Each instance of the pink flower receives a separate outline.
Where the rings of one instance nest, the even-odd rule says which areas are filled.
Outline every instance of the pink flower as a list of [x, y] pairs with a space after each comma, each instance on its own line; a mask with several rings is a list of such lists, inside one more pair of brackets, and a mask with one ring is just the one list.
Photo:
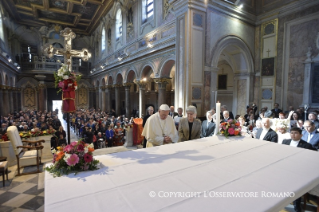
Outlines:
[[63, 88], [64, 86], [63, 80], [62, 82], [61, 80], [58, 84], [58, 87]]
[[228, 131], [228, 132], [230, 135], [234, 135], [235, 130], [233, 128], [229, 128]]
[[91, 162], [93, 158], [92, 155], [91, 155], [87, 153], [85, 155], [84, 153], [83, 159], [84, 157], [84, 161], [87, 163], [90, 163]]
[[79, 152], [84, 151], [84, 146], [81, 144], [79, 144], [78, 147], [78, 149], [77, 149]]
[[224, 126], [221, 128], [224, 130], [226, 130], [226, 127]]
[[67, 145], [64, 149], [64, 151], [69, 153], [73, 148], [71, 145]]
[[77, 145], [77, 142], [75, 141], [73, 142], [71, 142], [71, 146], [73, 146], [73, 147]]
[[79, 162], [79, 158], [76, 154], [72, 154], [67, 160], [67, 164], [70, 166], [74, 166], [75, 165]]

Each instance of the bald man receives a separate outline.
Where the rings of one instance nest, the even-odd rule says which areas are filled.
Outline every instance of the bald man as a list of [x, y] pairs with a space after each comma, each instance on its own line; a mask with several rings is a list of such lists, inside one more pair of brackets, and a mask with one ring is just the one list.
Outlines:
[[258, 129], [257, 133], [256, 134], [256, 139], [268, 141], [277, 143], [278, 141], [278, 136], [276, 132], [270, 128], [271, 124], [271, 122], [269, 118], [263, 118], [262, 121], [262, 128]]

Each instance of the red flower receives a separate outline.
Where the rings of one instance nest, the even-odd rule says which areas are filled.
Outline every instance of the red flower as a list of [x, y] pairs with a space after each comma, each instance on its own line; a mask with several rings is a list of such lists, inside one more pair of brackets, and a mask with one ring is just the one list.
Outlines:
[[84, 153], [83, 159], [84, 157], [84, 161], [87, 163], [90, 163], [93, 159], [92, 155], [91, 155], [87, 153], [85, 155]]
[[79, 144], [77, 150], [80, 152], [84, 151], [84, 146], [81, 144]]
[[235, 131], [233, 128], [229, 128], [228, 131], [228, 132], [230, 135], [234, 135]]

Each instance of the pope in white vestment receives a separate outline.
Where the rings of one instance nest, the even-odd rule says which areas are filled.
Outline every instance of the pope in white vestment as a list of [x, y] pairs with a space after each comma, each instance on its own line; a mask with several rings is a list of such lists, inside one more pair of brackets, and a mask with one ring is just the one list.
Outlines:
[[168, 105], [164, 104], [159, 108], [159, 111], [148, 118], [144, 126], [144, 128], [142, 134], [146, 139], [147, 141], [146, 147], [160, 146], [161, 145], [171, 143], [176, 143], [178, 140], [178, 135], [173, 118], [169, 115], [168, 117], [169, 109]]

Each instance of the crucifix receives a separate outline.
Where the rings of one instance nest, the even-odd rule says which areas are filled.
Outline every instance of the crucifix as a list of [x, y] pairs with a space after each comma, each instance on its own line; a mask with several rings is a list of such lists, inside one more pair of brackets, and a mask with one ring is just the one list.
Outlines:
[[266, 51], [268, 54], [268, 58], [269, 56], [269, 54], [270, 50], [268, 48], [268, 51]]
[[[76, 36], [76, 35], [70, 28], [66, 28], [60, 32], [60, 35], [64, 37], [64, 48], [56, 48], [54, 47], [50, 44], [45, 44], [44, 47], [44, 54], [50, 58], [54, 56], [55, 55], [63, 55], [64, 57], [64, 63], [68, 65], [69, 72], [72, 72], [72, 58], [75, 57], [81, 58], [84, 61], [89, 61], [87, 60], [91, 57], [91, 53], [87, 50], [89, 49], [84, 48], [81, 50], [73, 50], [72, 47], [72, 41]], [[67, 118], [68, 138], [68, 144], [70, 144], [70, 127], [69, 112], [67, 112]]]

